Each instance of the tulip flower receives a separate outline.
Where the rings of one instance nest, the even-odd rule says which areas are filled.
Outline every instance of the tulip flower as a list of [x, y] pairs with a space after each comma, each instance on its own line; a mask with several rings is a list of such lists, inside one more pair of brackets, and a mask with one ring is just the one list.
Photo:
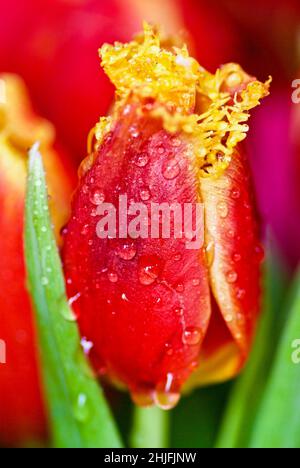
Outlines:
[[[97, 371], [116, 384], [127, 387], [138, 404], [145, 405], [154, 403], [163, 408], [171, 408], [177, 403], [182, 388], [225, 380], [240, 371], [249, 351], [259, 310], [261, 247], [251, 188], [251, 179], [246, 157], [239, 145], [248, 131], [249, 110], [258, 105], [261, 98], [268, 94], [269, 81], [264, 84], [249, 76], [236, 64], [225, 65], [213, 75], [204, 70], [189, 54], [187, 48], [164, 48], [155, 30], [146, 25], [144, 37], [127, 44], [104, 45], [101, 50], [102, 66], [116, 88], [116, 102], [111, 116], [100, 119], [93, 132], [95, 140], [91, 153], [81, 166], [79, 186], [73, 199], [72, 216], [66, 228], [63, 254], [68, 290], [87, 350]], [[186, 240], [194, 238], [188, 231], [181, 238], [174, 236], [175, 221], [172, 225], [170, 237], [145, 235], [142, 227], [137, 234], [130, 223], [125, 233], [120, 198], [129, 202], [128, 214], [133, 214], [131, 207], [137, 202], [142, 215], [137, 224], [146, 224], [150, 231], [155, 221], [144, 213], [144, 206], [165, 203], [182, 207], [192, 203], [192, 218], [198, 202], [204, 205], [204, 216], [201, 220], [204, 240], [196, 249], [187, 247]], [[103, 217], [112, 204], [119, 220], [109, 232], [104, 233]]]
[[26, 290], [23, 254], [23, 229], [24, 203], [27, 168], [27, 150], [36, 140], [40, 142], [48, 177], [53, 219], [58, 233], [68, 214], [68, 208], [72, 185], [71, 178], [62, 159], [64, 153], [55, 151], [53, 147], [54, 137], [54, 129], [50, 123], [36, 116], [33, 112], [23, 81], [15, 75], [0, 75], [0, 204], [1, 210], [0, 231], [1, 235], [0, 244], [0, 337], [2, 345], [2, 357], [0, 364], [0, 444], [14, 444], [23, 442], [29, 438], [38, 438], [45, 435], [46, 428], [37, 362], [33, 320], [29, 296]]
[[20, 74], [26, 81], [38, 110], [55, 125], [59, 138], [70, 151], [74, 159], [81, 161], [85, 150], [85, 135], [98, 117], [99, 112], [106, 113], [113, 98], [113, 89], [104, 73], [99, 72], [97, 50], [100, 44], [114, 40], [128, 41], [139, 30], [142, 19], [164, 24], [167, 32], [172, 33], [182, 29], [180, 16], [177, 10], [177, 0], [103, 0], [68, 1], [64, 0], [44, 0], [41, 4], [40, 0], [12, 0], [1, 9], [0, 32], [1, 47], [0, 52], [0, 72], [11, 72]]

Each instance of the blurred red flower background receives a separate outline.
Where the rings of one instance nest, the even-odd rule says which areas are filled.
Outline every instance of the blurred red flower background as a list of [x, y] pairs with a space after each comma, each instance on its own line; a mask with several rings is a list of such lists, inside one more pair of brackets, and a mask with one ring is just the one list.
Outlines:
[[[272, 231], [290, 267], [296, 267], [300, 257], [300, 192], [299, 187], [300, 165], [300, 112], [292, 100], [292, 81], [300, 76], [300, 2], [295, 0], [178, 0], [11, 0], [0, 0], [0, 73], [16, 73], [22, 77], [29, 90], [33, 106], [37, 113], [54, 123], [58, 145], [64, 149], [74, 170], [86, 155], [86, 136], [101, 114], [105, 116], [112, 102], [114, 90], [99, 65], [98, 49], [104, 42], [127, 41], [140, 29], [143, 20], [158, 23], [170, 34], [181, 33], [202, 65], [213, 71], [223, 63], [236, 61], [263, 82], [271, 74], [273, 78], [272, 93], [263, 106], [254, 112], [250, 135], [247, 142], [258, 199], [258, 207], [264, 226]], [[8, 397], [8, 388], [0, 405], [7, 406], [6, 421], [10, 421], [12, 428], [8, 435], [8, 443], [21, 438], [24, 430], [34, 435], [42, 431], [41, 402], [31, 396], [36, 392], [25, 378], [10, 381], [13, 387], [21, 385], [24, 397], [28, 396], [28, 406], [21, 408]], [[38, 407], [32, 410], [34, 417], [32, 425], [23, 423], [14, 425], [18, 411], [28, 413], [28, 407], [32, 408], [32, 397]], [[24, 268], [18, 262], [21, 249], [21, 224], [18, 228], [16, 246], [16, 270]], [[28, 380], [36, 379], [35, 363], [31, 359]], [[7, 305], [0, 294], [0, 315]], [[7, 430], [3, 418], [0, 422], [0, 433]], [[0, 174], [0, 198], [5, 186]], [[0, 261], [0, 268], [4, 270], [5, 260], [4, 256]], [[0, 252], [7, 249], [1, 238]], [[6, 228], [0, 224], [2, 238]], [[4, 377], [0, 368], [0, 386]]]

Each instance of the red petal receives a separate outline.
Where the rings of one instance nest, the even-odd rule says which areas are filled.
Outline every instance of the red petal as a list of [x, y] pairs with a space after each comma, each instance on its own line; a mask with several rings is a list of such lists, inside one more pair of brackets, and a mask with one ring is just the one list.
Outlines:
[[210, 276], [211, 286], [217, 303], [230, 331], [244, 355], [248, 352], [254, 330], [259, 308], [260, 294], [260, 264], [263, 257], [263, 251], [259, 241], [258, 225], [252, 197], [252, 189], [250, 181], [250, 173], [246, 159], [242, 154], [236, 152], [229, 167], [221, 177], [201, 179], [201, 191], [205, 206], [205, 218], [207, 237], [207, 241], [213, 245], [214, 254], [210, 269]]
[[96, 234], [97, 217], [93, 217], [95, 193], [105, 197], [105, 201], [118, 206], [119, 194], [127, 194], [128, 200], [143, 201], [149, 206], [151, 202], [184, 203], [198, 202], [198, 188], [196, 178], [189, 168], [188, 157], [189, 147], [176, 136], [172, 136], [162, 129], [161, 121], [152, 119], [146, 112], [140, 117], [134, 105], [125, 107], [124, 115], [107, 138], [100, 150], [93, 168], [83, 177], [73, 202], [73, 216], [68, 226], [64, 249], [65, 269], [70, 295], [79, 298], [74, 304], [83, 336], [87, 337], [94, 345], [91, 357], [112, 379], [116, 378], [127, 385], [133, 393], [147, 393], [157, 391], [156, 397], [161, 406], [170, 406], [170, 398], [166, 400], [164, 393], [177, 392], [190, 374], [198, 357], [202, 340], [206, 331], [210, 314], [210, 303], [208, 281], [203, 250], [186, 250], [185, 240], [172, 238], [168, 239], [100, 240]]

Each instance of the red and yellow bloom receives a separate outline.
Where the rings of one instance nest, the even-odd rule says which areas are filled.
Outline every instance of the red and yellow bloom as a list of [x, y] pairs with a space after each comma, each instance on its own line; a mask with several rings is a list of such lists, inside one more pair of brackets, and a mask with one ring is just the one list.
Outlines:
[[6, 364], [0, 364], [0, 443], [10, 444], [24, 441], [24, 438], [43, 436], [46, 428], [40, 387], [34, 333], [34, 328], [30, 300], [25, 285], [25, 274], [23, 254], [23, 229], [24, 207], [27, 167], [27, 150], [36, 141], [40, 141], [48, 176], [52, 213], [57, 232], [68, 216], [72, 183], [62, 159], [63, 154], [53, 150], [54, 130], [50, 123], [38, 117], [33, 113], [24, 84], [21, 79], [14, 75], [0, 75], [0, 205], [1, 209], [0, 228], [0, 337], [6, 344]]
[[[101, 50], [102, 66], [116, 88], [116, 102], [112, 115], [101, 119], [95, 128], [95, 147], [81, 168], [79, 186], [73, 200], [72, 216], [65, 234], [64, 259], [68, 289], [83, 335], [92, 345], [90, 356], [99, 372], [128, 387], [135, 400], [142, 404], [155, 403], [164, 408], [172, 407], [178, 400], [182, 387], [224, 380], [236, 374], [241, 368], [248, 354], [259, 309], [260, 288], [259, 283], [262, 254], [251, 188], [250, 174], [246, 158], [238, 144], [246, 137], [249, 110], [258, 105], [261, 98], [267, 95], [269, 82], [263, 84], [245, 74], [237, 64], [226, 64], [213, 75], [204, 70], [188, 53], [187, 48], [163, 48], [154, 29], [146, 25], [144, 36], [128, 44], [104, 45]], [[150, 203], [203, 203], [205, 211], [204, 225], [205, 245], [197, 250], [188, 250], [180, 239], [98, 239], [97, 234], [97, 207], [105, 201], [117, 206], [119, 194], [126, 194], [130, 201]]]

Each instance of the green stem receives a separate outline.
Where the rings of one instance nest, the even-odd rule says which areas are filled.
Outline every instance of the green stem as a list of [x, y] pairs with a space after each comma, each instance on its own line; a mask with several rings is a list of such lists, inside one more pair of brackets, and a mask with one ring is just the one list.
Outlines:
[[130, 441], [131, 448], [167, 448], [169, 441], [169, 412], [160, 409], [156, 407], [146, 408], [134, 407], [133, 426]]

